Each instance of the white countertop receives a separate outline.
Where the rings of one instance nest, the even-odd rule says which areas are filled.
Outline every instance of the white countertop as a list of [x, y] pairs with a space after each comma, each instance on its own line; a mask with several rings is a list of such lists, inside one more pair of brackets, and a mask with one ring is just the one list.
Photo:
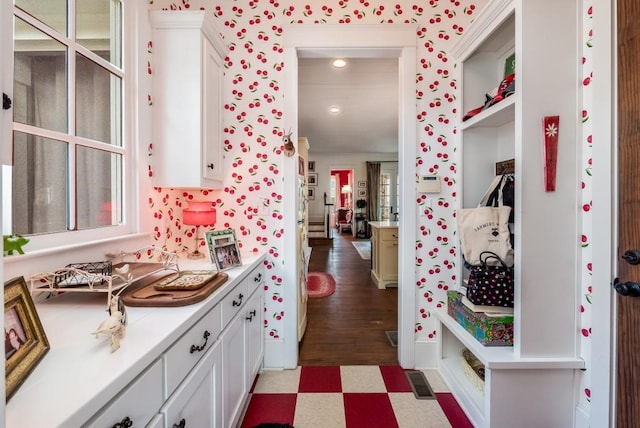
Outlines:
[[[110, 336], [102, 336], [96, 339], [90, 334], [107, 318], [105, 293], [68, 293], [36, 305], [36, 309], [50, 344], [51, 349], [10, 399], [6, 407], [6, 427], [35, 428], [80, 426], [102, 408], [116, 394], [150, 364], [169, 346], [183, 335], [190, 325], [204, 315], [227, 294], [228, 290], [238, 283], [243, 274], [257, 267], [264, 259], [264, 253], [250, 255], [242, 254], [243, 266], [224, 271], [230, 276], [226, 283], [201, 302], [181, 307], [127, 307], [128, 325], [120, 348], [115, 353], [110, 353]], [[178, 262], [181, 270], [196, 269], [215, 269], [206, 258], [196, 262], [182, 259]]]
[[371, 221], [368, 223], [371, 227], [378, 228], [398, 228], [399, 222], [397, 221]]

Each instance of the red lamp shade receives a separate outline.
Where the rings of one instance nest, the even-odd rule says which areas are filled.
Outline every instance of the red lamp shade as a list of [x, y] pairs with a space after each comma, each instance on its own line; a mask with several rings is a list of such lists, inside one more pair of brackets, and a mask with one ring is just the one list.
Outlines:
[[188, 201], [188, 207], [183, 210], [182, 222], [186, 225], [191, 225], [200, 226], [209, 225], [213, 226], [216, 222], [216, 211], [213, 207], [211, 201]]

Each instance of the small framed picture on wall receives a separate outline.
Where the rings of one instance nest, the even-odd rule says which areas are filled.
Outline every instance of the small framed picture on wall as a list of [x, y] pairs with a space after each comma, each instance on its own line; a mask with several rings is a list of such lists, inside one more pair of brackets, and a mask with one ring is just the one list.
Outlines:
[[316, 186], [318, 181], [318, 174], [316, 173], [308, 173], [307, 178], [307, 182], [309, 186]]
[[315, 198], [315, 189], [313, 188], [308, 188], [308, 200], [314, 200]]
[[311, 172], [315, 172], [315, 161], [308, 161], [308, 171]]
[[358, 181], [357, 186], [360, 189], [364, 189], [362, 188], [366, 189], [367, 185], [367, 182], [365, 181]]
[[358, 197], [362, 198], [366, 197], [366, 189], [358, 189]]

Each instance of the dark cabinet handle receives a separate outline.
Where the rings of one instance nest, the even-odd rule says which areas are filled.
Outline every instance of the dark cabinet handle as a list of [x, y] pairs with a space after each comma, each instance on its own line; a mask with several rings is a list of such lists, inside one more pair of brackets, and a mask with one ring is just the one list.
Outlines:
[[185, 428], [186, 424], [186, 422], [184, 418], [182, 419], [181, 419], [179, 423], [175, 424], [173, 424], [173, 428]]
[[632, 250], [628, 250], [622, 255], [622, 259], [626, 261], [628, 263], [632, 265], [636, 265], [640, 264], [640, 251], [633, 249]]
[[618, 278], [614, 278], [613, 287], [617, 293], [623, 296], [640, 297], [640, 284], [633, 282], [620, 282]]
[[208, 165], [207, 163], [207, 168], [211, 169], [212, 171], [214, 168], [214, 163], [209, 163]]
[[191, 345], [190, 349], [190, 353], [199, 352], [205, 349], [206, 345], [207, 345], [208, 339], [211, 335], [209, 331], [205, 330], [204, 335], [203, 333], [204, 342], [201, 346], [193, 345]]
[[133, 421], [127, 416], [118, 423], [115, 424], [111, 427], [114, 428], [127, 428], [132, 427], [133, 423]]
[[243, 294], [239, 294], [238, 297], [239, 301], [233, 300], [232, 305], [234, 307], [238, 307], [242, 305]]
[[12, 105], [12, 101], [10, 97], [5, 93], [3, 93], [2, 96], [3, 100], [2, 101], [3, 110], [7, 110], [11, 108]]
[[262, 274], [260, 272], [258, 275], [254, 277], [254, 282], [260, 282], [262, 278]]
[[255, 318], [256, 314], [256, 311], [255, 309], [249, 312], [249, 316], [246, 317], [246, 321], [247, 320], [250, 322], [252, 322], [254, 316]]

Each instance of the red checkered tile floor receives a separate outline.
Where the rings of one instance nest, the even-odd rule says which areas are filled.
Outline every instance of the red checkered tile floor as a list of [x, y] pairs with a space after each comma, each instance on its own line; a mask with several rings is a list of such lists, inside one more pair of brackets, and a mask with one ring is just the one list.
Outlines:
[[438, 399], [416, 399], [409, 384], [403, 369], [398, 366], [329, 366], [325, 367], [305, 366], [295, 370], [267, 371], [260, 375], [254, 386], [241, 428], [249, 428], [268, 423], [289, 424], [296, 428], [416, 428], [439, 427], [472, 428], [472, 426], [436, 371], [423, 371]]

